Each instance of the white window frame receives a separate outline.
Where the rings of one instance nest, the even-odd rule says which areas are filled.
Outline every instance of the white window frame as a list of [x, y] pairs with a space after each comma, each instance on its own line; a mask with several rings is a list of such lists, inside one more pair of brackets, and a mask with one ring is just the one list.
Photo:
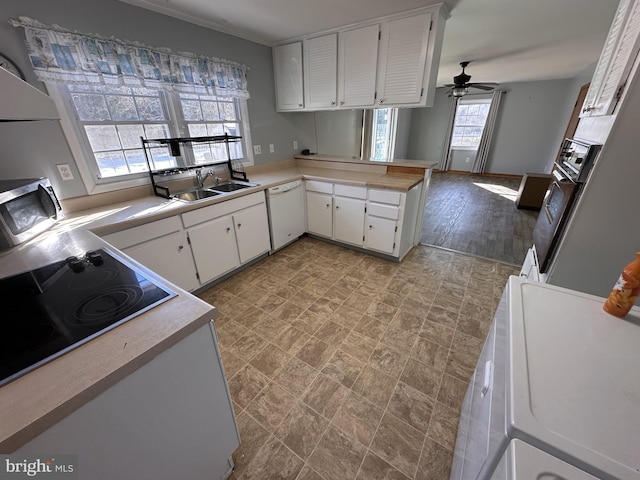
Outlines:
[[[458, 150], [477, 151], [479, 146], [455, 145], [453, 143], [453, 132], [456, 126], [457, 112], [459, 107], [463, 105], [487, 104], [491, 104], [491, 97], [485, 98], [471, 98], [463, 99], [459, 101], [456, 107], [456, 115], [454, 115], [451, 133], [451, 143], [450, 150]], [[483, 126], [483, 133], [487, 123], [488, 115]]]
[[[391, 162], [394, 157], [396, 145], [398, 107], [389, 107], [382, 109], [377, 109], [365, 110], [363, 115], [362, 138], [361, 146], [362, 158], [368, 161], [383, 162]], [[388, 143], [389, 147], [385, 159], [377, 160], [373, 158], [375, 151], [375, 147], [377, 132], [377, 124], [374, 119], [379, 110], [389, 110], [390, 117], [388, 135]]]
[[[109, 192], [151, 184], [148, 172], [127, 175], [123, 177], [114, 177], [113, 181], [106, 180], [96, 181], [95, 174], [97, 168], [91, 147], [85, 139], [85, 134], [81, 131], [82, 126], [77, 119], [77, 114], [69, 91], [65, 86], [47, 82], [46, 87], [60, 114], [60, 123], [83, 182], [89, 195]], [[254, 165], [248, 108], [246, 99], [238, 99], [242, 135], [244, 143], [245, 157], [243, 161], [243, 166], [250, 166]], [[181, 137], [186, 135], [186, 124], [180, 124], [178, 115], [175, 109], [177, 101], [167, 100], [166, 105], [169, 116], [167, 122]]]

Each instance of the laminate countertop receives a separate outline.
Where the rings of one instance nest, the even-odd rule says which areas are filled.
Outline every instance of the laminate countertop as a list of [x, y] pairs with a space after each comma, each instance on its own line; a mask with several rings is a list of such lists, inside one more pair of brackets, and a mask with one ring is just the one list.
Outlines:
[[[47, 429], [203, 325], [217, 316], [217, 309], [158, 276], [138, 263], [132, 262], [153, 279], [176, 293], [175, 297], [101, 335], [0, 388], [0, 452], [9, 453]], [[385, 165], [366, 165], [349, 162], [330, 164], [340, 168], [326, 168], [326, 163], [317, 163], [318, 159], [307, 158], [294, 162], [283, 162], [282, 166], [258, 169], [250, 173], [250, 181], [260, 185], [228, 194], [190, 203], [148, 195], [122, 202], [114, 202], [91, 208], [68, 212], [65, 218], [50, 230], [27, 242], [8, 250], [0, 251], [0, 279], [44, 266], [72, 255], [81, 256], [88, 250], [106, 248], [121, 253], [96, 236], [109, 233], [260, 191], [297, 179], [313, 179], [379, 188], [407, 191], [426, 179], [425, 172], [432, 164], [414, 164], [415, 169], [388, 172]], [[83, 204], [76, 200], [75, 206]]]

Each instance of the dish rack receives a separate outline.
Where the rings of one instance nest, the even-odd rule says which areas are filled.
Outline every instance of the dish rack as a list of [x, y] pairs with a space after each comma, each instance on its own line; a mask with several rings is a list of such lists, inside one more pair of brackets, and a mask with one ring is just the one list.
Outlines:
[[[232, 158], [230, 145], [239, 142], [243, 137], [225, 134], [216, 136], [186, 137], [147, 139], [141, 137], [142, 146], [147, 164], [153, 190], [155, 195], [171, 199], [171, 192], [168, 186], [157, 184], [160, 178], [167, 182], [179, 178], [190, 171], [225, 164], [232, 180], [248, 181], [244, 166], [240, 160]], [[194, 145], [214, 145], [217, 144], [224, 144], [226, 148], [226, 159], [213, 161], [205, 163], [195, 163], [196, 156], [193, 151]], [[170, 156], [174, 158], [175, 165], [168, 168], [159, 169], [155, 167], [153, 149], [162, 146], [167, 147]]]

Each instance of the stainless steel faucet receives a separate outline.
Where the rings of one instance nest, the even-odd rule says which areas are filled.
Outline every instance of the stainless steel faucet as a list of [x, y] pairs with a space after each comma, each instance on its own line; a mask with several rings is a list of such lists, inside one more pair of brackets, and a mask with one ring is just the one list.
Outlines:
[[204, 181], [210, 176], [214, 176], [214, 172], [213, 169], [211, 169], [203, 175], [202, 172], [202, 168], [199, 168], [195, 170], [195, 177], [198, 189], [199, 188], [203, 188], [204, 186]]

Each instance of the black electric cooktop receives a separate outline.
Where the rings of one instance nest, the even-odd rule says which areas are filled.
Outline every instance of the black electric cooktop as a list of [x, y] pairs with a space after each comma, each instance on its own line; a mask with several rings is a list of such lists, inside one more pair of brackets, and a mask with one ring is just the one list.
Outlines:
[[80, 257], [71, 257], [32, 271], [6, 278], [0, 280], [0, 303], [2, 313], [0, 317], [0, 386], [7, 383], [107, 331], [175, 296], [173, 292], [160, 287], [140, 272], [124, 263], [105, 250], [93, 250]]

